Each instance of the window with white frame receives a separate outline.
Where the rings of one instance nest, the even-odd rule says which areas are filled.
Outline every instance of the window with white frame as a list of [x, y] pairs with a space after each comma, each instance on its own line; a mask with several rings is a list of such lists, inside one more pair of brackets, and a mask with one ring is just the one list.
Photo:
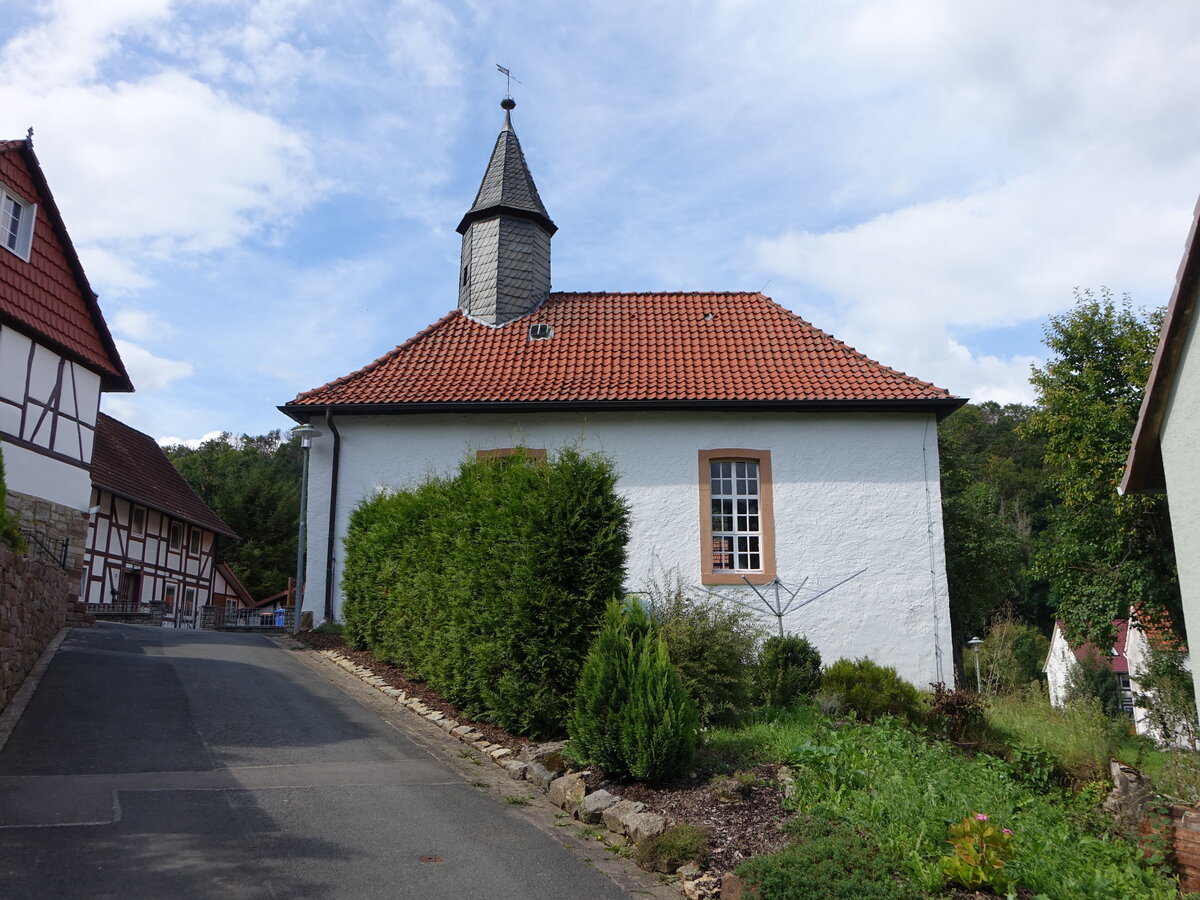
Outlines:
[[775, 577], [774, 530], [771, 490], [771, 458], [768, 450], [700, 450], [701, 544], [701, 574], [703, 582], [714, 584], [743, 584], [745, 577], [756, 583], [766, 583]]
[[762, 571], [761, 535], [758, 462], [749, 460], [721, 460], [710, 462], [710, 497], [712, 520], [712, 537], [713, 571]]
[[29, 261], [32, 242], [34, 221], [36, 217], [36, 205], [22, 200], [0, 185], [0, 244], [24, 260]]

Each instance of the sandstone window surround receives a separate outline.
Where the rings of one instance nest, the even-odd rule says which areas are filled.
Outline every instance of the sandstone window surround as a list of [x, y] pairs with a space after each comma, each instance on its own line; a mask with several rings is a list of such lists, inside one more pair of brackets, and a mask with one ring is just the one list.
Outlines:
[[707, 584], [745, 584], [743, 577], [756, 584], [764, 584], [776, 578], [774, 518], [773, 513], [771, 455], [769, 450], [726, 448], [699, 451], [700, 545], [701, 582]]

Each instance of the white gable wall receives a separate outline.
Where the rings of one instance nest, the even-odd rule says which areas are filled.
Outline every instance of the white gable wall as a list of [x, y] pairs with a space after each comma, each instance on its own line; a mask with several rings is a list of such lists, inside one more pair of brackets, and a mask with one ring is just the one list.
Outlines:
[[[827, 586], [865, 567], [869, 571], [785, 619], [785, 628], [812, 639], [828, 663], [839, 657], [870, 656], [922, 687], [933, 681], [952, 682], [935, 420], [931, 414], [615, 413], [584, 414], [360, 416], [334, 418], [342, 439], [333, 573], [335, 586], [341, 576], [342, 538], [355, 505], [376, 490], [410, 486], [429, 473], [450, 473], [469, 452], [522, 445], [553, 452], [568, 445], [607, 454], [615, 463], [633, 517], [625, 587], [641, 591], [665, 570], [679, 572], [687, 584], [700, 581], [700, 527], [698, 451], [731, 448], [771, 451], [777, 571], [785, 585]], [[332, 438], [319, 419], [313, 421], [327, 433], [314, 442], [310, 467], [309, 550], [305, 607], [321, 618], [324, 594]], [[341, 592], [334, 591], [335, 617], [340, 618]]]
[[[1160, 431], [1160, 439], [1185, 625], [1190, 642], [1196, 642], [1200, 633], [1200, 468], [1196, 461], [1196, 448], [1200, 443], [1200, 351], [1195, 342], [1198, 316], [1193, 316], [1176, 372]], [[1200, 698], [1200, 666], [1193, 670], [1196, 693]]]
[[91, 485], [89, 470], [100, 394], [100, 376], [79, 364], [62, 357], [12, 327], [0, 326], [0, 443], [3, 447], [6, 481], [8, 489], [78, 510], [88, 510]]

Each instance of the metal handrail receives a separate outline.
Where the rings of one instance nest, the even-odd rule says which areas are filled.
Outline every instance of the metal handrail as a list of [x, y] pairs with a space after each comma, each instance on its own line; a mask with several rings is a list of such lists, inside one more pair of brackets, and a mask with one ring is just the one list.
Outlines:
[[49, 558], [66, 572], [68, 568], [66, 560], [69, 546], [69, 540], [65, 538], [61, 540], [59, 550], [55, 551], [43, 540], [43, 536], [31, 530], [21, 529], [22, 533], [27, 541], [28, 547], [31, 552], [27, 552], [27, 557], [35, 559]]

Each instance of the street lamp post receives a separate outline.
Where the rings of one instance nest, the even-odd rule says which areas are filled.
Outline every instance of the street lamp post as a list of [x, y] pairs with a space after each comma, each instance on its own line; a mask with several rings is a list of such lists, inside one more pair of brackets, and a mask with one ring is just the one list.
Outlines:
[[321, 431], [306, 423], [292, 428], [290, 432], [291, 436], [299, 439], [302, 453], [302, 471], [297, 552], [297, 566], [294, 590], [293, 619], [293, 633], [298, 634], [300, 629], [306, 558], [306, 527], [309, 457], [313, 438], [321, 436]]
[[982, 694], [979, 654], [980, 646], [985, 642], [978, 637], [974, 637], [968, 642], [968, 646], [974, 651], [975, 667], [977, 686], [977, 693]]

